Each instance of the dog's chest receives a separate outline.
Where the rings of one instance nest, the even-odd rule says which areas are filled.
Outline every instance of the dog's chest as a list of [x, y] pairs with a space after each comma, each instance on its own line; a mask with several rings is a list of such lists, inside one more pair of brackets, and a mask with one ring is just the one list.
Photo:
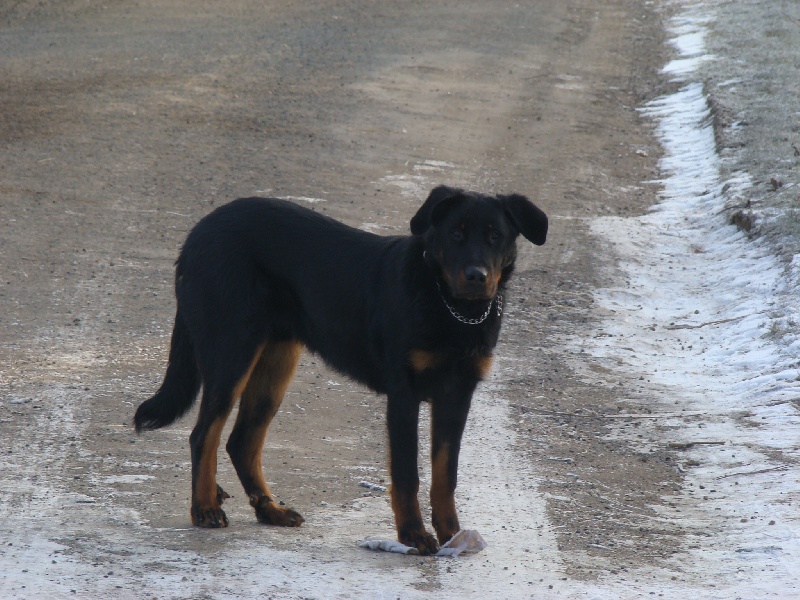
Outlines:
[[438, 350], [417, 349], [410, 350], [408, 358], [409, 366], [414, 374], [421, 375], [447, 372], [460, 373], [482, 380], [487, 376], [492, 364], [492, 357], [490, 351], [465, 355], [453, 350], [444, 349]]

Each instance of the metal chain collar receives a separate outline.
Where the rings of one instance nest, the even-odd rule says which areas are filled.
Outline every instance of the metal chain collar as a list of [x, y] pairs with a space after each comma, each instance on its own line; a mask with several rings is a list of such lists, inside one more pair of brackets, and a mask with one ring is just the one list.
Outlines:
[[492, 306], [496, 303], [496, 313], [498, 317], [502, 316], [503, 306], [503, 296], [499, 294], [490, 302], [484, 314], [478, 318], [468, 318], [460, 314], [448, 303], [443, 294], [439, 283], [437, 280], [437, 288], [439, 289], [440, 295], [445, 305], [448, 309], [452, 316], [460, 322], [471, 325], [477, 325], [483, 323], [489, 316], [492, 310]]

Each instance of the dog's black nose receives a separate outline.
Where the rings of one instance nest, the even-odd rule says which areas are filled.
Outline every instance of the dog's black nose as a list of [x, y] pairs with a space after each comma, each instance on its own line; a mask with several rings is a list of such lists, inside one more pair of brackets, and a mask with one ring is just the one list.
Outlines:
[[468, 282], [484, 284], [487, 280], [488, 274], [487, 270], [482, 267], [472, 266], [466, 268], [464, 274], [465, 278]]

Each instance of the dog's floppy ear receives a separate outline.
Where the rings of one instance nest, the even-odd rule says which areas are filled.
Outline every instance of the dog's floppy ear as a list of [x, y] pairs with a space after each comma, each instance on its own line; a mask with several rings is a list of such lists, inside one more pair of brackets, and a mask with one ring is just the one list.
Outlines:
[[412, 234], [417, 235], [424, 234], [431, 226], [436, 224], [449, 206], [453, 204], [459, 196], [463, 195], [463, 190], [456, 188], [452, 188], [444, 185], [440, 185], [432, 190], [426, 200], [411, 220], [410, 227]]
[[544, 212], [536, 206], [524, 196], [517, 194], [513, 194], [508, 196], [501, 196], [500, 199], [503, 203], [504, 210], [517, 230], [527, 239], [531, 242], [537, 245], [542, 245], [545, 243], [548, 229], [548, 219]]

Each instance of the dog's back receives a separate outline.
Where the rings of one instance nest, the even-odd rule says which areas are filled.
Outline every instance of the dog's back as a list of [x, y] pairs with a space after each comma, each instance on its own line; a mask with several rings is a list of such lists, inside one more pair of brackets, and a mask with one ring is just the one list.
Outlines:
[[334, 367], [378, 391], [386, 391], [380, 357], [372, 358], [379, 350], [373, 347], [375, 336], [368, 333], [378, 325], [374, 314], [380, 303], [394, 301], [407, 282], [403, 272], [414, 238], [381, 236], [353, 228], [306, 208], [278, 199], [247, 198], [232, 202], [216, 210], [200, 221], [187, 238], [177, 263], [176, 288], [179, 309], [193, 335], [203, 338], [208, 328], [247, 329], [263, 339], [278, 340], [297, 340], [322, 356]]

